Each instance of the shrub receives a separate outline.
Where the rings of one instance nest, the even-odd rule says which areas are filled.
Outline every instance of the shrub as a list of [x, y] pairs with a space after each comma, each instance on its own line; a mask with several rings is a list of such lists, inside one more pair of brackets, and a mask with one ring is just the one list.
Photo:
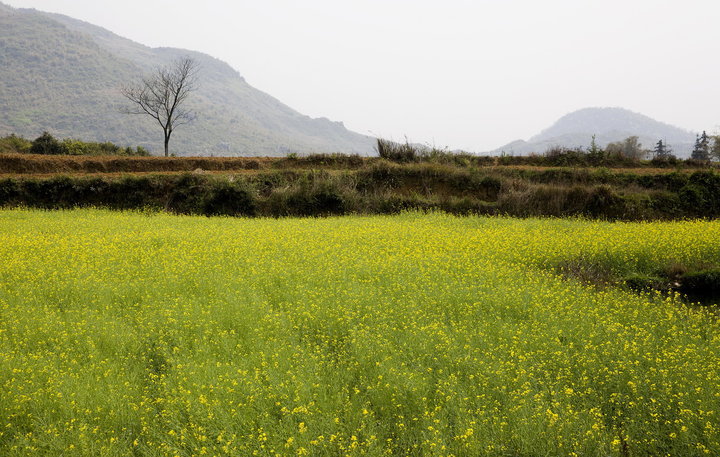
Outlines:
[[625, 207], [624, 200], [618, 195], [608, 186], [597, 186], [590, 194], [586, 203], [585, 212], [592, 217], [614, 219], [622, 218], [625, 214]]
[[33, 180], [23, 181], [21, 190], [25, 196], [26, 201], [34, 206], [51, 209], [68, 208], [84, 204], [75, 197], [75, 182], [72, 178], [65, 176], [59, 176], [45, 180]]
[[703, 187], [695, 184], [689, 184], [680, 189], [678, 196], [681, 203], [686, 210], [697, 213], [702, 212], [702, 209], [707, 205], [705, 191]]
[[131, 147], [123, 148], [110, 142], [87, 142], [75, 139], [65, 139], [61, 141], [62, 154], [73, 155], [110, 155], [133, 156], [149, 156], [150, 152], [140, 146], [136, 147], [134, 151]]
[[89, 144], [78, 140], [68, 138], [61, 141], [61, 145], [62, 153], [69, 155], [87, 155], [91, 153], [91, 149]]
[[677, 193], [665, 191], [659, 191], [651, 194], [649, 206], [654, 211], [665, 215], [668, 217], [675, 217], [681, 214], [682, 208], [681, 200]]
[[[123, 209], [133, 209], [144, 208], [150, 206], [161, 206], [151, 204], [150, 199], [155, 193], [157, 187], [154, 180], [147, 176], [135, 177], [130, 176], [115, 180], [110, 180], [108, 186], [104, 204], [114, 208]], [[103, 189], [98, 186], [100, 192]]]
[[12, 135], [4, 138], [0, 138], [0, 153], [7, 152], [31, 153], [35, 154], [52, 155], [110, 155], [133, 156], [150, 156], [150, 152], [141, 146], [138, 146], [134, 149], [130, 147], [121, 147], [110, 142], [88, 142], [76, 139], [66, 138], [61, 141], [55, 138], [49, 132], [45, 132], [31, 143], [23, 138]]
[[14, 134], [8, 136], [0, 139], [0, 153], [28, 153], [32, 146], [32, 142], [22, 137], [19, 137]]
[[654, 167], [662, 168], [669, 167], [674, 167], [679, 165], [682, 161], [675, 156], [671, 154], [664, 156], [657, 156], [652, 158], [650, 162]]
[[63, 148], [62, 144], [49, 133], [46, 130], [42, 135], [34, 140], [30, 149], [30, 152], [34, 154], [55, 155], [63, 154]]
[[[149, 156], [151, 155], [149, 151], [143, 147], [141, 146], [137, 146], [134, 154], [126, 154], [128, 155], [145, 156]], [[130, 149], [129, 146], [128, 149]]]
[[556, 146], [548, 149], [545, 154], [546, 159], [549, 164], [555, 166], [570, 166], [587, 165], [587, 157], [580, 147], [575, 149]]
[[400, 184], [400, 177], [402, 170], [400, 166], [391, 163], [385, 160], [380, 160], [368, 169], [363, 169], [358, 172], [358, 177], [357, 190], [361, 192], [371, 192], [379, 190], [387, 190], [397, 188]]
[[377, 141], [377, 150], [380, 157], [395, 162], [410, 162], [417, 161], [419, 155], [413, 146], [412, 146], [407, 142], [404, 144], [394, 142], [378, 138]]
[[0, 206], [2, 206], [13, 203], [21, 194], [20, 187], [18, 183], [15, 179], [10, 178], [8, 179], [0, 180]]
[[254, 215], [256, 211], [255, 201], [249, 190], [236, 183], [224, 180], [215, 183], [209, 190], [205, 198], [202, 210], [204, 214], [210, 216], [217, 215], [240, 216], [238, 215], [249, 216]]
[[321, 216], [345, 214], [347, 207], [346, 200], [338, 182], [332, 180], [325, 174], [310, 174], [303, 177], [288, 187], [281, 187], [273, 189], [265, 201], [266, 211], [273, 216]]
[[349, 155], [334, 153], [332, 154], [312, 154], [296, 159], [295, 164], [300, 165], [334, 166], [345, 168], [360, 168], [364, 163], [364, 159], [360, 156], [356, 154]]
[[168, 183], [171, 187], [165, 208], [171, 211], [184, 214], [191, 214], [199, 212], [198, 210], [204, 206], [204, 195], [207, 179], [199, 175], [189, 173], [185, 173], [175, 180]]

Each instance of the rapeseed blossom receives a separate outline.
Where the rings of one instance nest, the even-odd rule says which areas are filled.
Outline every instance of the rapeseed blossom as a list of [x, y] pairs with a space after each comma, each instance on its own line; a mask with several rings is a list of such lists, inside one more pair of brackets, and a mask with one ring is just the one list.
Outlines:
[[720, 222], [614, 223], [574, 220], [456, 217], [440, 214], [304, 219], [231, 219], [83, 210], [60, 212], [4, 210], [0, 218], [0, 455], [174, 456], [205, 455], [404, 455], [467, 456], [496, 455], [720, 455], [720, 326], [714, 313], [684, 304], [679, 297], [589, 285], [557, 274], [559, 265], [598, 265], [615, 272], [650, 271], [673, 264], [714, 265], [720, 264]]

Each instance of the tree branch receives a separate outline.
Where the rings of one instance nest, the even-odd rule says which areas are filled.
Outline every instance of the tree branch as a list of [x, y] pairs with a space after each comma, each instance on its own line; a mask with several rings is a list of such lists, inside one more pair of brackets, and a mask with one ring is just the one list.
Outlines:
[[[140, 115], [146, 115], [157, 121], [162, 128], [167, 141], [177, 126], [184, 125], [195, 119], [194, 113], [181, 108], [191, 92], [196, 90], [199, 65], [193, 58], [185, 57], [173, 62], [170, 66], [157, 69], [155, 73], [143, 79], [134, 85], [123, 87], [121, 91], [122, 95], [131, 102], [131, 106], [122, 111], [127, 114]], [[169, 154], [166, 145], [165, 155]]]

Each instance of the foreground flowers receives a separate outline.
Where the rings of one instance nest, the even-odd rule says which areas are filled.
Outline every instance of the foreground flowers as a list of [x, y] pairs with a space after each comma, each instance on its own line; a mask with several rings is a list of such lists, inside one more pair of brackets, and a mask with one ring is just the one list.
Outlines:
[[646, 271], [672, 264], [720, 264], [720, 222], [617, 224], [582, 221], [452, 217], [440, 214], [318, 219], [216, 219], [99, 211], [43, 212], [12, 210], [0, 212], [0, 455], [390, 455], [717, 455], [720, 451], [718, 416], [720, 409], [720, 327], [712, 313], [680, 304], [676, 298], [647, 294], [641, 296], [615, 288], [595, 288], [556, 276], [554, 266], [578, 259], [616, 269]]

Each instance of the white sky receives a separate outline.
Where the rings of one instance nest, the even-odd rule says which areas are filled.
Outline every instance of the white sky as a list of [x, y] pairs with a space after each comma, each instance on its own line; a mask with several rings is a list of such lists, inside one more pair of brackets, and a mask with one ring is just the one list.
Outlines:
[[180, 47], [204, 52], [228, 62], [252, 84], [306, 115], [343, 121], [350, 130], [392, 138], [478, 152], [496, 148], [518, 138], [527, 139], [570, 111], [589, 106], [620, 106], [687, 129], [715, 131], [720, 123], [720, 0], [293, 0], [192, 0], [0, 0], [14, 7], [28, 7], [65, 14], [89, 22], [146, 45]]

